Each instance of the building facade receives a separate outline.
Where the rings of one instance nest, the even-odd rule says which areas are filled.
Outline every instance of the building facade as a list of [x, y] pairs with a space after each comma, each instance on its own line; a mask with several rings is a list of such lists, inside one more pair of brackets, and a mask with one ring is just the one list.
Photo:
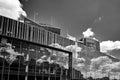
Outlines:
[[[72, 54], [71, 52], [48, 46], [53, 43], [57, 43], [63, 46], [72, 45], [76, 44], [75, 43], [75, 42], [66, 38], [60, 36], [59, 28], [58, 30], [57, 28], [58, 32], [48, 30], [48, 29], [41, 27], [39, 27], [43, 25], [36, 26], [38, 25], [32, 25], [27, 23], [23, 23], [3, 16], [0, 16], [0, 80], [67, 80], [71, 79], [72, 76]], [[76, 70], [73, 70], [75, 73], [76, 71], [76, 75], [74, 74], [78, 79], [82, 78], [81, 72]], [[66, 54], [70, 55], [66, 57], [65, 54]], [[55, 54], [59, 54], [60, 55], [55, 55]], [[54, 30], [56, 29], [51, 29]]]
[[[70, 78], [79, 79], [83, 80], [83, 76], [80, 71], [76, 70], [72, 68], [72, 53], [64, 50], [51, 47], [49, 45], [53, 43], [57, 43], [62, 46], [64, 47], [70, 45], [75, 45], [75, 41], [70, 40], [61, 36], [60, 33], [60, 29], [54, 28], [46, 27], [42, 25], [37, 24], [33, 22], [32, 23], [26, 22], [23, 23], [6, 17], [0, 16], [0, 79], [3, 80], [49, 80], [69, 80]], [[77, 45], [82, 48], [82, 50], [79, 55], [79, 57], [82, 57], [86, 59], [85, 65], [86, 63], [87, 67], [90, 63], [90, 60], [94, 57], [98, 57], [102, 55], [103, 56], [107, 56], [112, 59], [116, 61], [120, 61], [118, 59], [114, 58], [111, 56], [101, 53], [100, 52], [99, 42], [92, 39], [83, 38], [80, 42], [78, 40]], [[69, 56], [69, 57], [65, 55], [66, 54], [70, 55]]]

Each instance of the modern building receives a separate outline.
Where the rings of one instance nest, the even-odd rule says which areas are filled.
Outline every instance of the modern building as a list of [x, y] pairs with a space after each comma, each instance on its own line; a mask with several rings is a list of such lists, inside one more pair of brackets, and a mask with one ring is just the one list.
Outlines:
[[25, 23], [35, 26], [40, 26], [38, 27], [44, 28], [44, 29], [57, 34], [60, 35], [61, 33], [61, 29], [53, 27], [52, 25], [45, 24], [41, 23], [37, 23], [28, 18], [24, 17], [24, 23]]
[[[33, 22], [33, 24], [31, 24], [24, 22], [25, 23], [21, 22], [2, 16], [0, 16], [0, 80], [66, 80], [71, 79], [72, 72], [72, 52], [71, 52], [53, 47], [49, 46], [49, 45], [53, 43], [57, 43], [63, 46], [66, 46], [74, 43], [73, 41], [68, 39], [61, 36], [60, 35], [60, 29], [47, 27], [47, 28], [41, 25], [39, 25]], [[62, 55], [67, 54], [70, 56], [66, 57], [64, 56], [58, 57], [54, 54], [56, 54], [58, 53]], [[78, 77], [80, 78], [81, 75], [79, 70], [79, 74]], [[65, 64], [67, 67], [67, 68], [64, 66]], [[56, 31], [57, 29], [57, 33]]]
[[[78, 42], [78, 46], [79, 46], [83, 48], [81, 52], [82, 53], [84, 54], [85, 52], [90, 59], [90, 55], [92, 59], [94, 57], [95, 58], [101, 56], [107, 56], [115, 62], [116, 62], [120, 61], [120, 60], [116, 58], [111, 55], [106, 54], [101, 52], [100, 49], [100, 42], [99, 41], [92, 38], [81, 38]], [[80, 56], [82, 56], [81, 54]]]
[[[0, 80], [68, 80], [72, 78], [77, 79], [83, 79], [83, 76], [80, 71], [78, 71], [72, 68], [72, 53], [68, 51], [56, 48], [49, 46], [49, 45], [53, 43], [57, 43], [62, 46], [75, 45], [76, 42], [61, 36], [60, 33], [61, 30], [57, 28], [52, 28], [47, 25], [44, 25], [38, 24], [29, 19], [26, 18], [26, 19], [23, 24], [23, 22], [18, 21], [2, 16], [0, 16]], [[90, 59], [94, 56], [98, 57], [100, 55], [100, 51], [99, 42], [92, 39], [90, 39], [84, 38], [77, 42], [78, 46], [82, 47], [82, 49], [81, 53], [83, 53], [84, 54], [79, 54], [80, 57], [84, 56], [88, 61], [87, 60], [86, 64], [89, 64]], [[111, 56], [107, 55], [108, 56], [113, 59], [117, 61], [119, 60]], [[69, 57], [67, 57], [63, 54], [69, 54]], [[56, 54], [59, 54], [63, 56], [56, 56]], [[106, 57], [106, 54], [102, 54], [105, 55]], [[74, 73], [74, 74], [72, 73], [73, 71]], [[97, 51], [97, 55], [96, 53]]]
[[79, 45], [82, 49], [80, 53], [78, 53], [78, 57], [80, 57], [81, 59], [81, 57], [85, 59], [86, 60], [84, 64], [85, 64], [84, 69], [84, 70], [89, 71], [90, 71], [91, 60], [94, 58], [94, 59], [102, 56], [103, 57], [107, 56], [108, 58], [112, 60], [112, 62], [119, 62], [120, 60], [120, 59], [118, 59], [115, 57], [111, 55], [104, 53], [103, 54], [100, 50], [100, 42], [94, 39], [90, 38], [81, 38], [78, 42], [78, 47]]

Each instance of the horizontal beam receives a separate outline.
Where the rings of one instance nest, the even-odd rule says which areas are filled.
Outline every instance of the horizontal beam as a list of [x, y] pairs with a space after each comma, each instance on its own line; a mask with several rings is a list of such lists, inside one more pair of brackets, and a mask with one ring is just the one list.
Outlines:
[[67, 53], [71, 55], [72, 55], [72, 52], [58, 48], [53, 47], [51, 46], [40, 44], [34, 42], [21, 39], [13, 37], [5, 36], [7, 35], [2, 35], [0, 34], [1, 37], [9, 38], [14, 39], [21, 41], [22, 41], [33, 44], [44, 47], [45, 48], [49, 48], [50, 49], [59, 51]]

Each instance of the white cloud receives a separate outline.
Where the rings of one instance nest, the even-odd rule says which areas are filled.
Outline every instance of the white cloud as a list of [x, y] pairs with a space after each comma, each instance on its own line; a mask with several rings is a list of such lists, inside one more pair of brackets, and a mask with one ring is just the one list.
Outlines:
[[84, 59], [86, 58], [73, 58], [73, 67], [78, 70], [82, 71], [86, 69], [83, 68], [85, 68], [85, 64], [84, 64], [86, 60]]
[[120, 62], [116, 62], [110, 65], [112, 69], [120, 69]]
[[88, 28], [87, 30], [82, 33], [85, 38], [92, 37], [94, 36], [94, 31], [93, 33], [92, 28]]
[[22, 9], [22, 6], [19, 0], [0, 0], [0, 15], [2, 15], [13, 19], [18, 20], [18, 18], [19, 18], [21, 14], [25, 16], [26, 16], [26, 12]]
[[48, 46], [51, 46], [56, 48], [65, 49], [64, 47], [57, 43], [53, 43]]
[[91, 60], [90, 70], [94, 72], [98, 71], [102, 74], [105, 73], [105, 74], [109, 72], [112, 73], [116, 73], [116, 71], [119, 72], [120, 70], [120, 62], [111, 62], [113, 61], [106, 56], [100, 56], [102, 57], [95, 58]]
[[[104, 41], [100, 42], [100, 51], [104, 53], [107, 53], [109, 51], [116, 50], [120, 49], [120, 41], [116, 41], [106, 40], [108, 41]], [[83, 36], [86, 38], [90, 38], [89, 37], [93, 39], [93, 40], [100, 41], [94, 37], [95, 34], [92, 30], [92, 28], [88, 28], [87, 30], [83, 32]]]
[[119, 71], [120, 73], [120, 62], [111, 62], [113, 63], [109, 62], [111, 63], [107, 63], [104, 65], [99, 66], [99, 69], [95, 71], [93, 71], [87, 72], [87, 77], [93, 76], [91, 77], [96, 78], [103, 78], [105, 76], [109, 76], [110, 79], [114, 79], [115, 78], [120, 80], [120, 76], [119, 78], [120, 74]]
[[107, 40], [109, 41], [102, 41], [100, 44], [100, 51], [106, 53], [109, 51], [116, 50], [120, 49], [120, 41], [113, 41]]
[[102, 69], [107, 68], [107, 67], [112, 71], [114, 72], [114, 70], [117, 71], [115, 70], [120, 70], [120, 62], [113, 62], [115, 63], [104, 65], [106, 66], [102, 66]]
[[72, 52], [73, 54], [73, 58], [77, 58], [78, 56], [78, 52], [81, 52], [82, 48], [76, 45], [71, 45], [64, 47], [67, 48], [65, 49]]
[[70, 46], [66, 46], [66, 49], [71, 51], [74, 52], [80, 52], [82, 48], [78, 46], [74, 45], [68, 45]]
[[73, 64], [85, 63], [84, 62], [86, 61], [85, 58], [73, 58], [73, 62], [74, 60]]
[[102, 66], [106, 65], [107, 64], [111, 64], [112, 62], [112, 60], [106, 56], [99, 56], [101, 57], [91, 59], [90, 70], [94, 71], [98, 71], [101, 67]]

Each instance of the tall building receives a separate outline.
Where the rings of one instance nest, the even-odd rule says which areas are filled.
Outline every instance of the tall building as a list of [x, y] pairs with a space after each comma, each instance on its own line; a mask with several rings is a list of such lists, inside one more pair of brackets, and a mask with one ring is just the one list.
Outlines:
[[24, 17], [24, 23], [26, 23], [34, 26], [38, 26], [39, 27], [44, 28], [44, 29], [57, 34], [60, 35], [61, 33], [61, 29], [53, 27], [54, 26], [46, 24], [38, 23], [37, 23], [28, 18]]
[[100, 42], [92, 38], [83, 38], [79, 40], [82, 42], [83, 42], [83, 44], [87, 46], [92, 48], [93, 49], [97, 51], [100, 51]]
[[[53, 43], [57, 43], [63, 46], [68, 46], [66, 45], [74, 44], [74, 41], [68, 39], [61, 36], [60, 33], [60, 29], [55, 28], [45, 27], [39, 24], [37, 24], [31, 21], [30, 23], [26, 22], [21, 22], [2, 16], [0, 16], [0, 80], [63, 80], [70, 79], [72, 72], [71, 73], [72, 65], [72, 54], [71, 52], [56, 48], [49, 46], [49, 45]], [[58, 57], [54, 54], [56, 54], [59, 53], [63, 56], [59, 57]], [[69, 56], [68, 58], [62, 55], [69, 54]], [[80, 75], [77, 76], [80, 77]]]
[[[65, 54], [72, 53], [71, 52], [63, 50], [49, 46], [49, 45], [53, 43], [57, 43], [62, 46], [75, 45], [75, 41], [73, 41], [64, 37], [61, 36], [60, 33], [61, 30], [57, 28], [52, 28], [49, 26], [38, 24], [28, 19], [24, 23], [2, 16], [0, 16], [0, 80], [69, 80], [69, 78], [73, 75], [75, 76], [73, 77], [79, 79], [83, 78], [80, 71], [73, 69], [74, 73], [71, 72], [72, 66], [72, 59], [71, 54], [68, 55], [70, 55], [68, 59]], [[84, 57], [87, 61], [86, 64], [89, 64], [91, 58], [96, 57], [97, 57], [102, 54], [100, 54], [99, 42], [95, 41], [91, 39], [83, 38], [80, 42], [76, 43], [82, 48], [82, 50], [79, 55], [80, 57]], [[109, 55], [108, 56], [115, 60], [118, 60]], [[56, 56], [58, 54], [61, 56]], [[105, 55], [107, 54], [103, 54], [101, 55]]]
[[90, 38], [81, 38], [78, 42], [78, 46], [82, 48], [81, 52], [79, 54], [78, 52], [78, 57], [81, 57], [85, 59], [86, 60], [85, 63], [85, 67], [87, 70], [89, 66], [90, 68], [91, 60], [91, 59], [100, 57], [101, 56], [106, 56], [112, 60], [114, 62], [119, 62], [120, 60], [111, 55], [110, 55], [100, 52], [100, 42], [94, 39]]

